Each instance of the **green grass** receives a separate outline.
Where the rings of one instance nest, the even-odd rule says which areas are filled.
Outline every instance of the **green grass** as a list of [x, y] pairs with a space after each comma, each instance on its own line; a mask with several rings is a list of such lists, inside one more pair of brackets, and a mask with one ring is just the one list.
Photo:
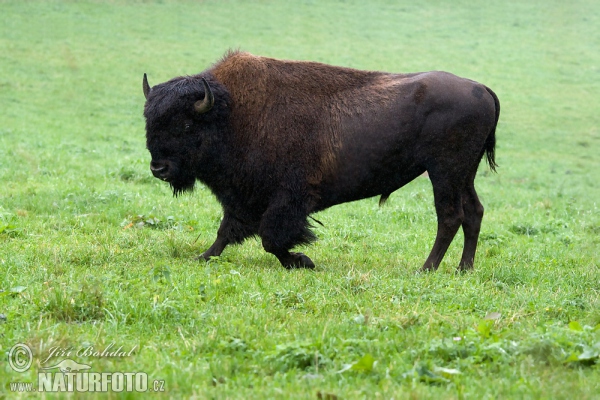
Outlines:
[[[200, 2], [0, 1], [0, 315], [0, 350], [4, 355], [17, 342], [29, 344], [35, 357], [29, 372], [14, 372], [3, 357], [0, 366], [0, 397], [13, 398], [8, 382], [36, 382], [38, 369], [52, 347], [104, 349], [111, 344], [136, 351], [128, 358], [70, 357], [101, 372], [140, 371], [165, 382], [164, 398], [356, 398], [598, 398], [600, 391], [600, 275], [598, 249], [600, 244], [599, 179], [600, 6], [593, 0], [572, 2], [548, 1], [440, 1], [423, 3], [406, 1]], [[173, 198], [167, 185], [151, 177], [144, 136], [142, 74], [147, 71], [152, 85], [178, 75], [201, 72], [230, 47], [272, 57], [313, 60], [363, 69], [409, 72], [439, 69], [474, 79], [494, 88], [502, 103], [497, 152], [500, 173], [494, 175], [482, 164], [476, 185], [486, 209], [475, 268], [470, 274], [455, 274], [463, 241], [458, 235], [436, 274], [415, 274], [432, 246], [436, 226], [430, 182], [421, 177], [394, 194], [382, 209], [375, 198], [339, 206], [315, 216], [326, 225], [315, 229], [320, 241], [303, 250], [318, 264], [315, 271], [287, 271], [254, 240], [227, 249], [222, 257], [206, 263], [192, 260], [213, 242], [222, 212], [208, 190], [200, 185], [192, 195]], [[108, 393], [108, 397], [142, 397], [133, 393]]]

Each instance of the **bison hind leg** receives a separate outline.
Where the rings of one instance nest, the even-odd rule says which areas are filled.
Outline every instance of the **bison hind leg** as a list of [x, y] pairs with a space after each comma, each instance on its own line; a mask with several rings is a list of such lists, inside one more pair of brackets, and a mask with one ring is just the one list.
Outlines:
[[464, 211], [461, 203], [462, 197], [462, 190], [459, 185], [453, 185], [451, 181], [449, 182], [444, 178], [438, 178], [435, 174], [429, 173], [433, 187], [435, 205], [438, 223], [436, 238], [432, 249], [421, 270], [424, 271], [437, 270], [449, 246], [454, 238], [464, 219]]
[[472, 181], [472, 179], [463, 192], [462, 199], [464, 215], [462, 226], [464, 234], [464, 248], [458, 270], [468, 270], [473, 268], [474, 261], [481, 224], [484, 212], [484, 208], [479, 200]]
[[421, 270], [436, 270], [458, 230], [462, 226], [464, 237], [464, 245], [461, 260], [457, 269], [463, 271], [472, 269], [477, 246], [484, 209], [475, 190], [474, 181], [477, 172], [475, 167], [474, 171], [466, 174], [467, 179], [461, 179], [459, 175], [445, 175], [434, 172], [429, 172], [434, 191], [434, 196], [438, 222], [438, 230], [433, 248], [428, 258]]

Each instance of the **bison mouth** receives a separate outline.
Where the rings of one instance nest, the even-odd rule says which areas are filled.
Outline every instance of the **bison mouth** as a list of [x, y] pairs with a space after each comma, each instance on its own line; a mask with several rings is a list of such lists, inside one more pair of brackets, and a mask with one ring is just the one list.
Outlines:
[[174, 162], [167, 160], [156, 161], [154, 159], [150, 164], [150, 169], [155, 177], [169, 183], [173, 191], [173, 195], [176, 197], [185, 192], [193, 190], [195, 183], [195, 176], [188, 174], [186, 174], [184, 169], [182, 169]]

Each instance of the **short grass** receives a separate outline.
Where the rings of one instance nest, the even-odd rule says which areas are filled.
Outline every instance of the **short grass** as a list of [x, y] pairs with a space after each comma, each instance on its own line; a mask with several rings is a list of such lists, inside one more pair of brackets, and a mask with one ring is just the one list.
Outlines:
[[[165, 382], [163, 397], [348, 399], [353, 398], [598, 398], [600, 394], [600, 277], [598, 249], [600, 243], [599, 178], [600, 7], [596, 1], [313, 1], [234, 1], [177, 2], [173, 1], [0, 1], [0, 348], [4, 354], [18, 341], [33, 349], [34, 365], [27, 373], [14, 373], [4, 358], [0, 365], [0, 397], [12, 398], [9, 382], [35, 382], [38, 369], [52, 347], [104, 349], [112, 343], [135, 352], [124, 358], [70, 357], [101, 372], [142, 371]], [[457, 237], [437, 273], [415, 274], [429, 252], [436, 230], [430, 183], [422, 177], [395, 193], [382, 209], [375, 198], [335, 207], [316, 216], [326, 225], [315, 229], [320, 240], [305, 250], [318, 265], [315, 271], [287, 271], [254, 240], [226, 250], [222, 257], [206, 263], [192, 260], [213, 241], [221, 217], [219, 205], [202, 185], [192, 195], [173, 198], [167, 186], [150, 176], [144, 140], [142, 73], [148, 72], [152, 85], [178, 75], [201, 72], [231, 47], [280, 58], [313, 60], [358, 68], [404, 72], [442, 69], [477, 80], [495, 89], [503, 105], [497, 134], [499, 174], [491, 174], [482, 163], [476, 184], [486, 210], [474, 272], [455, 274], [463, 238]], [[104, 393], [97, 397], [143, 397], [134, 393]]]

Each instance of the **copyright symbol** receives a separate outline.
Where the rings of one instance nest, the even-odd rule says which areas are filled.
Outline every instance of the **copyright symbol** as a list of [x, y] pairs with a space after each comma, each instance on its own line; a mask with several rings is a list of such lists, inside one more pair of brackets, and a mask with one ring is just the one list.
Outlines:
[[12, 347], [9, 351], [8, 356], [8, 361], [10, 366], [14, 371], [19, 372], [23, 372], [27, 371], [30, 367], [32, 363], [33, 358], [31, 350], [26, 344], [18, 343]]

